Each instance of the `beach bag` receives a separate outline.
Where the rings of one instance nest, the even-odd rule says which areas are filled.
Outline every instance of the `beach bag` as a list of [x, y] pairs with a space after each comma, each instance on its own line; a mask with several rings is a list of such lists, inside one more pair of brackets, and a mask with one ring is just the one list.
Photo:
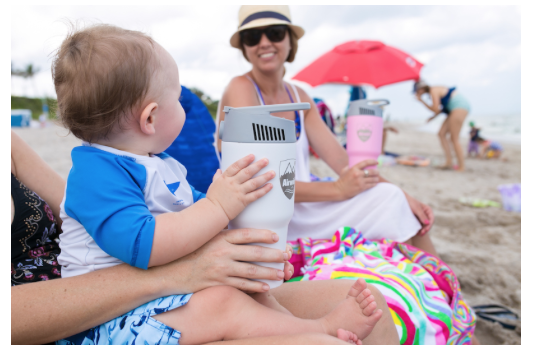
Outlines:
[[330, 109], [329, 108], [322, 99], [318, 98], [313, 98], [314, 101], [321, 116], [323, 120], [331, 131], [334, 133], [335, 122], [333, 116]]

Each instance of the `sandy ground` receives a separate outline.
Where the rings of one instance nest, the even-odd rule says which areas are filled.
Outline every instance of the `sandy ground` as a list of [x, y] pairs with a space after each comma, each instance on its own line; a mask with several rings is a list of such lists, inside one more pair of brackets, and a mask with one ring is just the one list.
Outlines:
[[[521, 306], [521, 214], [505, 212], [502, 208], [472, 208], [459, 203], [459, 197], [473, 197], [501, 201], [497, 186], [501, 184], [521, 182], [521, 150], [519, 145], [504, 145], [504, 155], [508, 161], [467, 159], [466, 172], [443, 171], [432, 167], [418, 168], [397, 165], [380, 168], [381, 175], [418, 199], [430, 205], [435, 212], [435, 224], [430, 232], [438, 252], [457, 274], [466, 300], [471, 305], [490, 303], [504, 304], [520, 314]], [[59, 127], [52, 126], [44, 129], [14, 129], [44, 160], [65, 179], [71, 166], [70, 153], [73, 147], [80, 145], [80, 141]], [[412, 125], [402, 124], [397, 126], [401, 133], [389, 135], [386, 150], [401, 154], [413, 154], [431, 157], [434, 162], [443, 162], [443, 155], [436, 135], [418, 132]], [[478, 319], [476, 334], [482, 344], [521, 344], [520, 326], [517, 331], [504, 330], [501, 326]], [[319, 176], [336, 176], [323, 161], [311, 157], [311, 172]]]

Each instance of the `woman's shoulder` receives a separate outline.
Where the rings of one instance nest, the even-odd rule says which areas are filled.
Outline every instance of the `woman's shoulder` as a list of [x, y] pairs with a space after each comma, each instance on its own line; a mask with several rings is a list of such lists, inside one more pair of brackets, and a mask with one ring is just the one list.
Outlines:
[[248, 106], [258, 104], [258, 100], [256, 91], [254, 86], [252, 82], [247, 78], [245, 73], [245, 75], [237, 76], [231, 79], [224, 91], [221, 101], [225, 104], [237, 107], [242, 106]]
[[295, 84], [291, 84], [297, 92], [302, 102], [309, 102], [309, 103], [313, 102], [312, 98], [309, 96], [305, 90]]
[[241, 92], [252, 90], [252, 93], [254, 88], [252, 81], [247, 77], [247, 73], [243, 75], [237, 76], [231, 79], [226, 88], [226, 92], [238, 91]]

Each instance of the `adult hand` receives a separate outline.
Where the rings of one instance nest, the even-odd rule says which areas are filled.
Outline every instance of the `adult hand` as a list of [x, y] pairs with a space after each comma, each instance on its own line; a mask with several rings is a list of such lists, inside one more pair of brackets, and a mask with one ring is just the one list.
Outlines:
[[379, 181], [379, 172], [375, 169], [364, 170], [365, 167], [376, 165], [379, 163], [375, 160], [368, 159], [370, 160], [365, 160], [357, 164], [350, 168], [346, 167], [342, 170], [337, 181], [334, 183], [340, 195], [340, 198], [344, 200], [351, 198], [362, 192], [375, 186]]
[[[268, 230], [248, 229], [223, 230], [211, 240], [194, 252], [178, 260], [163, 266], [151, 268], [160, 271], [164, 278], [168, 294], [182, 294], [186, 292], [196, 292], [211, 286], [224, 285], [232, 286], [247, 292], [264, 292], [270, 289], [267, 283], [249, 280], [251, 279], [261, 279], [276, 280], [289, 279], [294, 271], [293, 267], [288, 261], [292, 254], [292, 250], [282, 251], [265, 247], [242, 244], [258, 243], [273, 244], [279, 240], [278, 235]], [[273, 268], [263, 267], [248, 262], [285, 262], [284, 272]], [[186, 289], [175, 286], [186, 281]], [[179, 269], [173, 266], [181, 265]], [[173, 275], [177, 275], [173, 282]], [[186, 269], [182, 265], [187, 265]]]
[[409, 195], [405, 193], [406, 198], [413, 213], [418, 219], [422, 226], [421, 230], [416, 234], [421, 236], [425, 235], [431, 228], [434, 222], [434, 215], [432, 209], [427, 205], [415, 199]]

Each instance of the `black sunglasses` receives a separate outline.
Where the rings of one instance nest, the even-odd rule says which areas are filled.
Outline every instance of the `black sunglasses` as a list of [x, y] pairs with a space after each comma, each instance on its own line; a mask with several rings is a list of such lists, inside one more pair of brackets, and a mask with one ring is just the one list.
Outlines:
[[287, 25], [275, 25], [273, 26], [269, 26], [263, 29], [256, 29], [256, 28], [244, 30], [240, 32], [240, 38], [242, 43], [247, 46], [254, 46], [260, 42], [263, 32], [271, 42], [278, 42], [282, 41], [285, 37], [286, 33], [289, 29]]

